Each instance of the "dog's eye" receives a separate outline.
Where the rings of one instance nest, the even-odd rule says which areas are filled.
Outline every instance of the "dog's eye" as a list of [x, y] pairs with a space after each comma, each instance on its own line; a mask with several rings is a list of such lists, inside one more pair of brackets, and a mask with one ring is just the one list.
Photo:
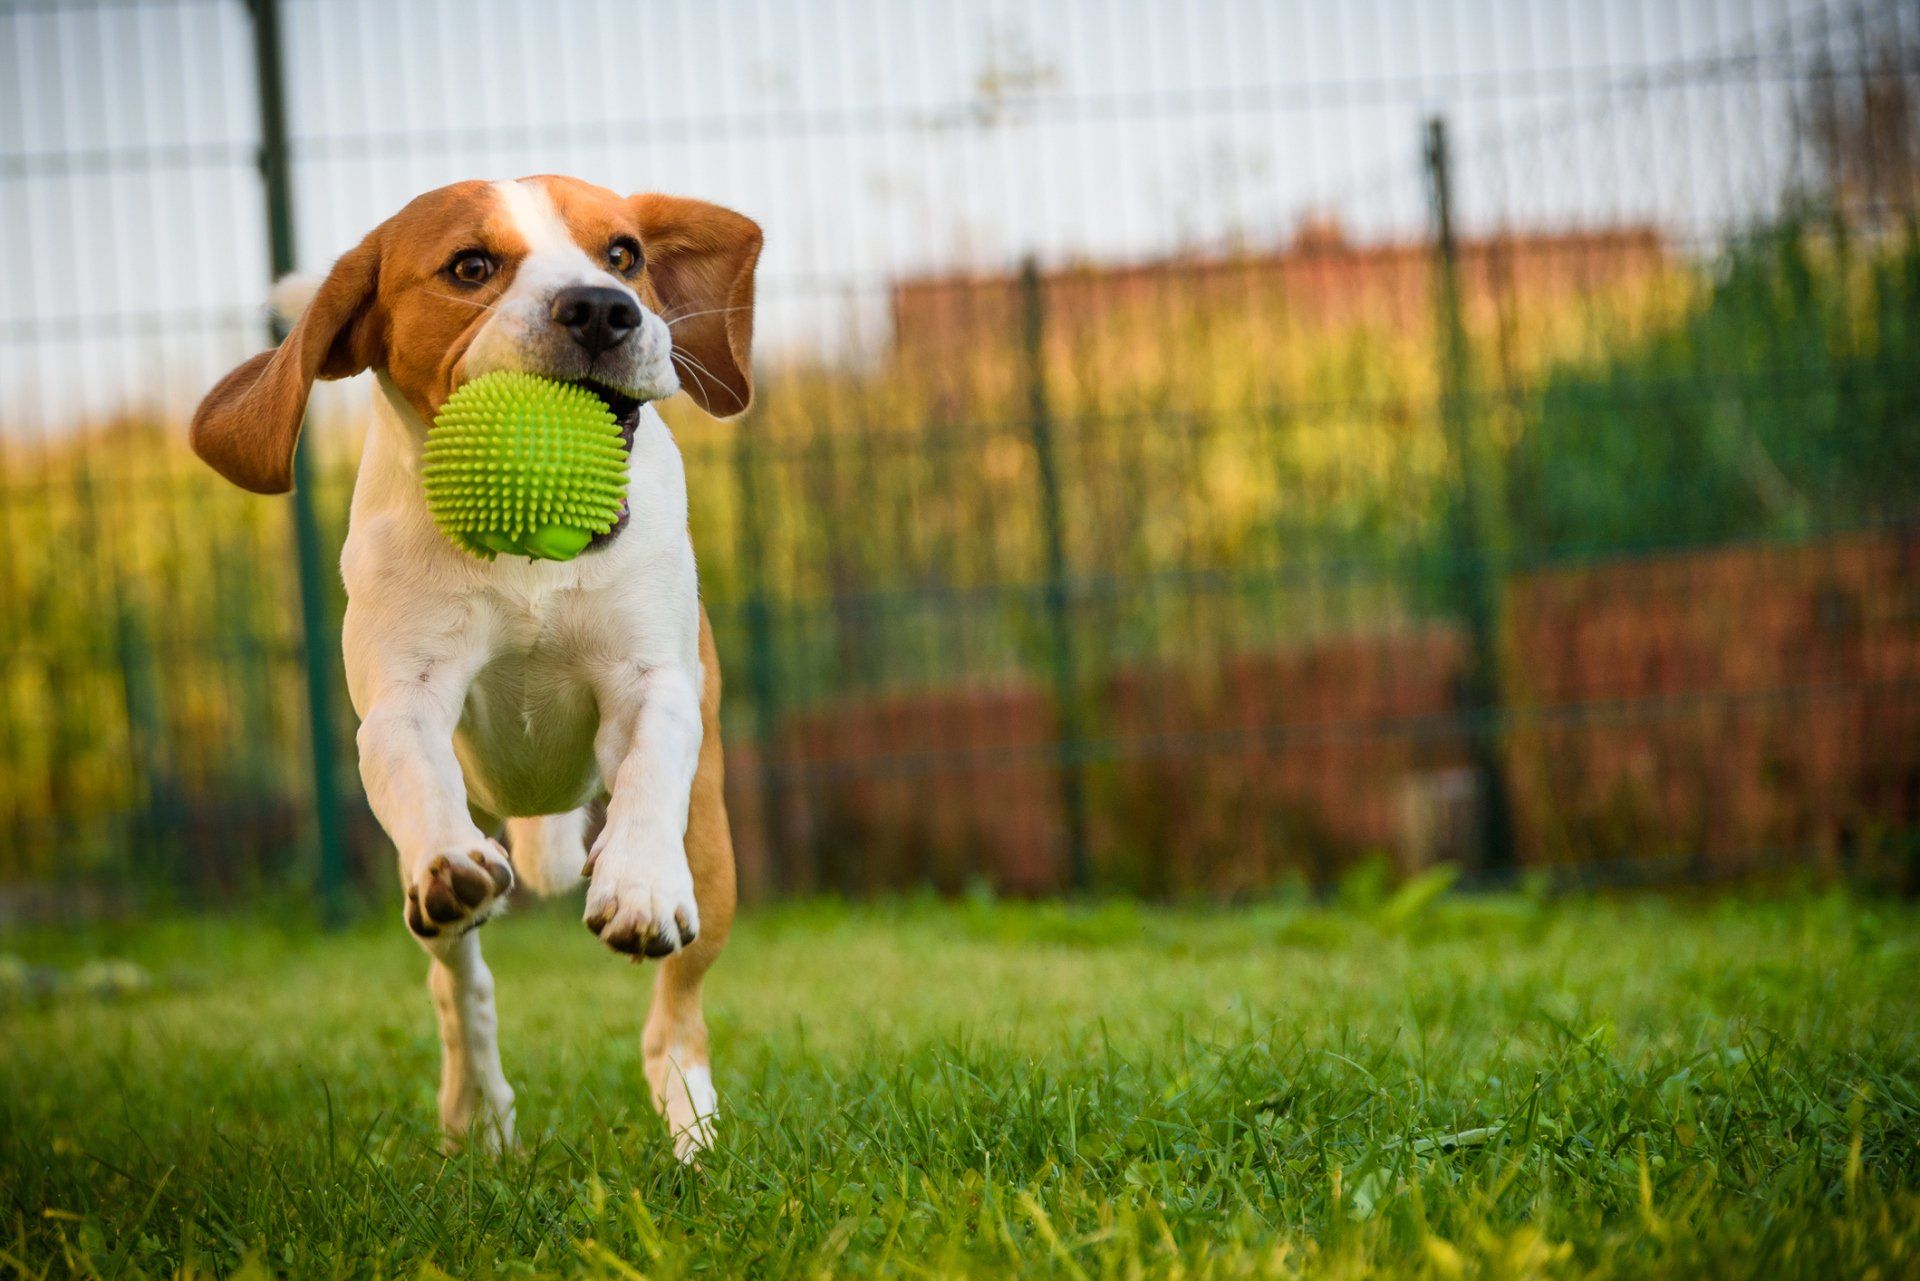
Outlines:
[[608, 264], [620, 275], [631, 275], [643, 262], [641, 249], [637, 242], [624, 237], [614, 241], [607, 251]]
[[496, 262], [483, 252], [468, 250], [456, 255], [446, 269], [448, 275], [460, 283], [474, 285], [485, 283], [496, 271]]

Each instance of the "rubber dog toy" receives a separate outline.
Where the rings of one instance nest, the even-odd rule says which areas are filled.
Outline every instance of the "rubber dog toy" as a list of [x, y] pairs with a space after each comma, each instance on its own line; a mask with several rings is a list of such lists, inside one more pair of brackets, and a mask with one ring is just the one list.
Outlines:
[[597, 535], [609, 532], [622, 513], [626, 499], [628, 450], [615, 417], [604, 401], [590, 389], [522, 372], [500, 370], [463, 384], [447, 399], [426, 436], [423, 477], [429, 511], [437, 524], [457, 546], [488, 561], [501, 554], [559, 561], [574, 559]]

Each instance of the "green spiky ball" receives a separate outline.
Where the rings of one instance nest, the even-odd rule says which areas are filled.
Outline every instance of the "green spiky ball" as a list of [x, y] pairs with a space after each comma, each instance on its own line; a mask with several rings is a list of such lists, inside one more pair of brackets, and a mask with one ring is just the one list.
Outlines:
[[627, 449], [613, 414], [601, 398], [588, 389], [521, 372], [500, 370], [465, 383], [447, 399], [426, 436], [423, 477], [429, 512], [454, 544], [489, 561], [499, 553], [562, 561], [578, 556], [595, 535], [610, 531], [620, 512], [627, 489]]

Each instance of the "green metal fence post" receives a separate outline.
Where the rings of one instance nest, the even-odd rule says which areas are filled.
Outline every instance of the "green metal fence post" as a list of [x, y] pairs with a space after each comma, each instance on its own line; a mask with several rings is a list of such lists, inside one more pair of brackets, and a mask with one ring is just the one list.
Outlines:
[[[339, 803], [334, 734], [335, 697], [332, 682], [332, 629], [325, 584], [326, 562], [313, 495], [312, 445], [303, 429], [294, 457], [292, 502], [303, 634], [303, 647], [318, 858], [317, 877], [323, 915], [329, 924], [338, 924], [346, 915], [346, 863]], [[261, 138], [259, 159], [266, 209], [271, 270], [275, 280], [293, 270], [295, 263], [290, 161], [277, 0], [248, 0], [254, 27]], [[285, 339], [285, 327], [276, 319], [271, 327], [275, 343]]]
[[1510, 802], [1502, 753], [1504, 721], [1500, 669], [1500, 591], [1478, 413], [1472, 398], [1470, 354], [1462, 308], [1447, 132], [1443, 117], [1430, 118], [1426, 133], [1426, 161], [1436, 258], [1435, 289], [1443, 425], [1457, 471], [1450, 577], [1467, 634], [1468, 649], [1463, 700], [1470, 723], [1470, 755], [1479, 783], [1478, 843], [1482, 874], [1492, 882], [1510, 878], [1515, 862]]
[[1036, 456], [1046, 561], [1044, 599], [1049, 635], [1051, 677], [1060, 730], [1061, 797], [1064, 816], [1069, 887], [1078, 894], [1091, 887], [1084, 770], [1085, 727], [1073, 638], [1061, 490], [1045, 364], [1045, 306], [1038, 264], [1031, 255], [1023, 261], [1020, 279], [1023, 348], [1026, 358], [1030, 432]]

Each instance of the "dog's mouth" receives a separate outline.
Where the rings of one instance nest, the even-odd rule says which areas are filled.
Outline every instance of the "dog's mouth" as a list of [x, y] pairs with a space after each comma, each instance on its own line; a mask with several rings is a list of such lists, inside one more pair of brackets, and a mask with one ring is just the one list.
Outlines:
[[624, 441], [630, 449], [637, 428], [638, 414], [643, 401], [635, 396], [593, 379], [572, 380], [571, 384], [592, 392], [606, 405], [621, 430]]
[[[645, 402], [633, 395], [593, 379], [572, 380], [572, 385], [581, 387], [597, 396], [607, 407], [619, 428], [624, 446], [630, 455], [637, 430], [639, 411]], [[630, 510], [628, 499], [623, 499], [612, 526], [606, 533], [597, 535], [588, 544], [587, 551], [592, 551], [605, 546], [622, 531], [629, 518]]]

